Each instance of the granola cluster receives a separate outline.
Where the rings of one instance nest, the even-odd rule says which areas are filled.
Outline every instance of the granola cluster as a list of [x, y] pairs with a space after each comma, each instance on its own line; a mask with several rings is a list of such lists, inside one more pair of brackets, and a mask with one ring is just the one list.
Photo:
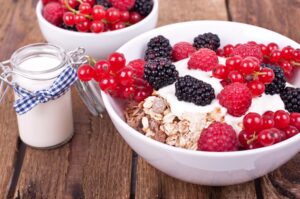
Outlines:
[[215, 121], [224, 122], [224, 115], [222, 112], [220, 107], [216, 107], [212, 112], [208, 113], [185, 113], [180, 116], [177, 116], [173, 114], [170, 107], [168, 103], [165, 99], [155, 95], [149, 97], [139, 104], [135, 103], [129, 103], [126, 108], [125, 115], [126, 120], [129, 125], [145, 135], [146, 136], [161, 142], [172, 146], [194, 150], [197, 150], [197, 142], [202, 131], [205, 128], [210, 124]]

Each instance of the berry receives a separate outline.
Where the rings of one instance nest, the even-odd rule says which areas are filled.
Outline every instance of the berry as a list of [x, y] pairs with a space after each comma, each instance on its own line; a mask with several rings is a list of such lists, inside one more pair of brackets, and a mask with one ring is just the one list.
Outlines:
[[174, 61], [178, 61], [184, 59], [188, 57], [196, 51], [196, 49], [192, 46], [193, 45], [187, 42], [180, 42], [176, 44], [173, 47], [172, 53], [172, 57]]
[[291, 125], [295, 126], [300, 132], [300, 113], [291, 113], [290, 116], [290, 125]]
[[258, 135], [258, 142], [263, 146], [269, 146], [275, 144], [278, 139], [279, 141], [280, 136], [280, 132], [279, 130], [275, 128], [270, 128], [272, 129], [266, 129], [261, 131]]
[[130, 67], [136, 75], [139, 78], [143, 78], [144, 72], [144, 65], [147, 63], [142, 59], [135, 59], [137, 60], [133, 60], [128, 63], [128, 67]]
[[293, 58], [293, 54], [294, 50], [291, 46], [287, 46], [283, 48], [282, 47], [281, 53], [281, 57], [286, 60], [288, 61], [292, 59]]
[[214, 67], [212, 72], [212, 76], [219, 79], [226, 79], [228, 76], [228, 72], [229, 72], [227, 67], [223, 65], [219, 64], [218, 65]]
[[232, 127], [226, 123], [214, 122], [204, 129], [200, 135], [198, 142], [198, 150], [207, 151], [221, 152], [230, 151], [236, 151], [238, 148], [238, 142], [237, 138], [236, 133]]
[[79, 4], [80, 3], [76, 0], [70, 0], [64, 1], [66, 0], [60, 0], [62, 5], [63, 5], [66, 10], [68, 10], [66, 6], [66, 2], [71, 8], [75, 9]]
[[261, 82], [257, 80], [256, 80], [249, 82], [247, 85], [250, 90], [252, 94], [252, 96], [260, 96], [264, 93], [265, 89], [265, 85]]
[[[91, 24], [89, 20], [88, 19], [84, 17], [85, 18], [80, 17], [81, 21], [78, 23], [76, 23], [76, 29], [80, 32], [88, 32], [90, 29]], [[75, 21], [77, 21], [76, 18], [77, 14], [75, 17]]]
[[64, 13], [63, 8], [61, 4], [57, 2], [51, 2], [44, 6], [42, 13], [45, 19], [52, 24], [58, 26], [62, 23], [63, 11]]
[[273, 79], [274, 81], [275, 76], [274, 71], [270, 68], [262, 68], [260, 72], [261, 73], [258, 77], [259, 81], [260, 81], [265, 84], [269, 84], [272, 83]]
[[298, 134], [299, 132], [299, 130], [295, 127], [290, 125], [284, 129], [284, 131], [286, 135], [286, 137], [287, 139], [292, 137]]
[[257, 138], [256, 140], [248, 144], [248, 146], [244, 149], [250, 150], [259, 148], [264, 147], [258, 142]]
[[251, 112], [247, 114], [246, 114], [244, 118], [243, 119], [243, 124], [246, 132], [252, 133], [255, 132], [259, 131], [261, 129], [263, 122], [262, 117], [257, 113]]
[[244, 83], [245, 81], [244, 76], [239, 72], [234, 70], [234, 71], [229, 72], [228, 76], [228, 80], [229, 79], [231, 83], [239, 82], [240, 83]]
[[259, 46], [263, 55], [268, 56], [269, 54], [269, 52], [267, 46], [263, 44], [259, 44]]
[[75, 19], [74, 21], [75, 15], [71, 12], [65, 12], [63, 16], [63, 20], [64, 24], [66, 24], [68, 26], [73, 26], [75, 23]]
[[95, 2], [95, 0], [82, 0], [82, 3], [87, 3], [91, 5], [89, 6], [94, 6]]
[[194, 38], [194, 42], [193, 45], [197, 50], [203, 48], [207, 48], [212, 50], [215, 51], [220, 47], [220, 40], [218, 36], [219, 35], [214, 34], [209, 32], [210, 33], [207, 33], [201, 34]]
[[109, 62], [105, 60], [99, 60], [94, 66], [96, 74], [95, 76], [95, 80], [99, 82], [100, 80], [109, 75], [109, 74], [111, 70], [111, 66]]
[[253, 133], [249, 133], [244, 130], [242, 130], [238, 135], [238, 140], [240, 144], [243, 148], [247, 148], [249, 144], [249, 142], [253, 137], [254, 134]]
[[112, 72], [116, 73], [125, 66], [126, 60], [123, 54], [121, 53], [115, 52], [113, 53], [109, 56], [108, 61], [111, 64], [111, 68]]
[[100, 5], [107, 9], [108, 8], [112, 7], [112, 6], [109, 0], [96, 0], [96, 4], [99, 5]]
[[211, 71], [214, 67], [218, 65], [218, 58], [215, 52], [211, 50], [206, 48], [203, 48], [192, 54], [188, 62], [188, 68], [191, 69], [199, 69], [205, 71]]
[[277, 65], [263, 64], [262, 65], [262, 66], [268, 68], [272, 69], [275, 75], [275, 77], [271, 84], [266, 85], [265, 93], [271, 95], [278, 94], [282, 92], [284, 90], [286, 82], [286, 78], [285, 78], [283, 70], [278, 66]]
[[286, 87], [280, 94], [280, 96], [283, 102], [284, 102], [285, 108], [287, 110], [290, 112], [296, 112], [300, 113], [300, 88]]
[[292, 59], [297, 62], [300, 62], [300, 49], [297, 49], [293, 51], [293, 58]]
[[230, 56], [233, 50], [234, 46], [230, 44], [229, 43], [228, 45], [224, 46], [223, 50], [224, 48], [223, 52], [224, 50], [224, 56], [226, 57]]
[[158, 58], [153, 60], [149, 60], [145, 65], [144, 72], [144, 79], [147, 80], [150, 85], [156, 90], [158, 90], [163, 87], [172, 84], [177, 80], [178, 76], [178, 72], [175, 67], [175, 65], [173, 65], [171, 61], [165, 58]]
[[131, 68], [125, 67], [119, 71], [117, 78], [118, 78], [118, 82], [123, 86], [131, 86], [134, 80], [133, 79], [133, 72]]
[[275, 125], [273, 118], [265, 116], [263, 116], [262, 119], [262, 128], [260, 129], [266, 129], [273, 128]]
[[160, 35], [151, 39], [147, 44], [147, 48], [145, 52], [145, 59], [146, 61], [155, 59], [156, 58], [165, 58], [169, 59], [171, 58], [172, 48], [168, 39], [161, 35]]
[[106, 11], [104, 7], [100, 5], [95, 5], [92, 10], [92, 14], [93, 20], [97, 21], [97, 20], [99, 21], [105, 18], [106, 16]]
[[139, 89], [134, 97], [135, 101], [140, 102], [147, 98], [148, 97], [152, 94], [152, 89], [148, 90], [150, 89], [140, 89], [140, 91]]
[[121, 11], [120, 14], [120, 21], [123, 22], [128, 22], [130, 19], [130, 15], [129, 11]]
[[203, 106], [211, 104], [212, 100], [215, 99], [215, 93], [213, 87], [209, 84], [188, 75], [187, 75], [183, 77], [179, 77], [178, 81], [175, 84], [175, 90], [176, 88], [175, 94], [178, 100], [181, 101], [191, 102], [197, 105]]
[[104, 31], [105, 29], [105, 24], [103, 22], [99, 21], [94, 21], [91, 23], [90, 30], [91, 28], [91, 32], [96, 33], [100, 33]]
[[92, 66], [86, 64], [81, 66], [80, 66], [77, 72], [78, 78], [82, 81], [89, 81], [95, 77], [95, 71], [92, 67]]
[[239, 56], [232, 56], [234, 57], [230, 57], [226, 59], [226, 63], [225, 64], [229, 71], [237, 70], [239, 68], [242, 61], [242, 58]]
[[267, 51], [269, 56], [274, 50], [278, 50], [279, 48], [279, 47], [276, 43], [272, 42], [273, 43], [269, 43], [267, 46]]
[[245, 58], [247, 59], [242, 60], [242, 61], [238, 69], [239, 69], [240, 72], [245, 75], [248, 75], [253, 73], [257, 67], [258, 65], [259, 67], [258, 63], [251, 59]]
[[113, 7], [109, 8], [106, 11], [106, 20], [111, 23], [115, 23], [119, 21], [120, 19], [120, 11], [117, 9]]
[[239, 45], [233, 49], [232, 54], [233, 55], [238, 55], [242, 57], [243, 59], [247, 57], [254, 57], [258, 59], [260, 61], [262, 61], [263, 57], [263, 55], [259, 46], [258, 45], [248, 44], [241, 44]]
[[241, 116], [246, 113], [250, 106], [252, 101], [252, 97], [249, 88], [245, 85], [241, 83], [236, 82], [229, 85], [224, 88], [218, 95], [219, 103], [226, 108], [227, 108], [227, 112], [231, 115], [238, 117]]
[[110, 29], [114, 30], [118, 30], [121, 29], [126, 28], [126, 24], [125, 23], [120, 21], [121, 22], [118, 22], [114, 24], [112, 24], [112, 28]]
[[135, 4], [135, 0], [110, 0], [111, 3], [113, 7], [114, 7], [120, 10], [121, 11], [127, 11], [131, 9], [134, 5]]
[[136, 93], [136, 89], [132, 86], [128, 86], [130, 87], [125, 87], [123, 94], [124, 97], [128, 99], [130, 99], [134, 97]]
[[293, 66], [287, 61], [283, 61], [279, 63], [280, 67], [283, 69], [285, 77], [288, 78], [290, 78], [292, 75], [293, 70]]
[[281, 51], [277, 50], [275, 50], [270, 54], [270, 58], [269, 58], [272, 63], [276, 63], [279, 62], [280, 58], [281, 60]]
[[137, 12], [144, 17], [148, 15], [149, 15], [152, 10], [154, 2], [152, 1], [154, 0], [136, 0], [135, 4], [132, 10]]
[[272, 111], [265, 111], [267, 112], [263, 113], [262, 117], [267, 117], [273, 119], [274, 117], [274, 112]]
[[118, 85], [116, 80], [113, 76], [109, 76], [107, 77], [102, 79], [99, 83], [100, 88], [105, 92], [109, 93], [113, 93], [116, 88]]
[[79, 6], [79, 12], [82, 14], [88, 15], [92, 12], [92, 8], [90, 4], [88, 3], [81, 3]]
[[279, 110], [274, 113], [274, 117], [275, 127], [279, 129], [283, 129], [287, 127], [288, 126], [290, 122], [290, 118], [288, 113], [286, 111], [282, 110]]
[[142, 16], [137, 12], [131, 12], [130, 14], [129, 23], [134, 24], [135, 24], [142, 20]]
[[43, 5], [45, 5], [51, 2], [57, 2], [57, 0], [42, 0]]

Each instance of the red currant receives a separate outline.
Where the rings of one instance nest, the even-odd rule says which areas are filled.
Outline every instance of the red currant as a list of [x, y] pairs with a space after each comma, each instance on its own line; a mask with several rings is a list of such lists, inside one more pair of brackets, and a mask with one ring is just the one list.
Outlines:
[[267, 112], [263, 113], [262, 117], [268, 117], [272, 119], [274, 119], [274, 112], [272, 111], [265, 111]]
[[240, 144], [243, 148], [247, 148], [250, 143], [249, 144], [249, 140], [253, 139], [253, 135], [254, 135], [253, 133], [249, 133], [244, 130], [242, 130], [238, 135], [238, 139]]
[[128, 22], [130, 18], [130, 14], [129, 11], [120, 11], [120, 21], [124, 22]]
[[265, 129], [273, 128], [275, 125], [273, 118], [267, 116], [263, 116], [262, 119], [262, 128], [261, 128], [262, 130]]
[[138, 78], [143, 78], [144, 72], [144, 66], [146, 62], [144, 61], [146, 60], [141, 59], [137, 59], [132, 61], [131, 60], [128, 64], [128, 67], [132, 68], [135, 74]]
[[116, 73], [125, 66], [126, 60], [123, 54], [116, 52], [113, 53], [109, 56], [108, 61], [111, 65], [112, 72]]
[[74, 18], [74, 22], [75, 24], [79, 24], [87, 20], [85, 16], [81, 14], [76, 14]]
[[251, 59], [247, 59], [247, 58], [243, 60], [242, 61], [239, 67], [239, 71], [243, 74], [245, 75], [252, 74], [258, 66], [258, 65], [259, 64]]
[[257, 131], [261, 129], [262, 125], [262, 117], [257, 113], [251, 112], [247, 114], [246, 114], [244, 118], [243, 119], [243, 124], [246, 132], [252, 133]]
[[80, 66], [77, 72], [78, 78], [82, 81], [89, 81], [95, 77], [95, 71], [92, 66], [91, 66], [87, 64]]
[[88, 32], [90, 29], [91, 24], [89, 20], [86, 19], [86, 20], [78, 24], [76, 24], [76, 29], [80, 32]]
[[291, 113], [290, 116], [290, 125], [292, 125], [296, 127], [300, 132], [300, 113]]
[[216, 54], [221, 57], [224, 57], [224, 51], [223, 50], [219, 48], [218, 50], [217, 48]]
[[75, 23], [75, 15], [71, 12], [65, 12], [63, 16], [63, 22], [68, 26], [73, 26]]
[[142, 20], [142, 16], [137, 12], [132, 12], [130, 13], [130, 17], [129, 21], [131, 24], [135, 24]]
[[270, 60], [272, 63], [276, 63], [280, 61], [279, 60], [281, 59], [281, 51], [277, 50], [273, 50], [270, 55]]
[[280, 67], [284, 70], [284, 75], [288, 78], [290, 78], [292, 76], [293, 66], [287, 61], [283, 61], [279, 63]]
[[229, 44], [227, 45], [225, 45], [223, 49], [224, 55], [225, 56], [227, 57], [231, 55], [232, 52], [234, 47], [232, 46], [234, 45]]
[[112, 7], [108, 9], [107, 8], [106, 17], [107, 21], [111, 23], [115, 23], [119, 21], [120, 19], [120, 11], [117, 9], [113, 7]]
[[126, 27], [126, 24], [123, 22], [118, 22], [114, 24], [112, 24], [112, 30], [117, 30], [122, 29]]
[[90, 30], [91, 28], [91, 32], [96, 33], [100, 33], [104, 31], [105, 27], [104, 23], [100, 21], [94, 21], [91, 23]]
[[66, 5], [66, 3], [72, 8], [74, 9], [75, 8], [79, 5], [79, 2], [76, 0], [70, 0], [64, 1], [66, 0], [61, 0], [61, 3], [64, 5]]
[[257, 80], [256, 80], [249, 82], [247, 85], [250, 90], [252, 94], [252, 96], [259, 96], [263, 94], [265, 90], [265, 85], [261, 82]]
[[225, 64], [229, 71], [235, 70], [238, 69], [242, 61], [242, 58], [239, 56], [232, 56], [234, 57], [230, 57], [226, 59], [226, 64]]
[[228, 78], [231, 82], [232, 83], [238, 82], [243, 83], [245, 82], [245, 80], [243, 76], [240, 72], [236, 71], [231, 71], [230, 73], [229, 71]]
[[133, 81], [134, 81], [133, 76], [133, 72], [131, 68], [127, 67], [126, 67], [122, 69], [121, 69], [119, 73], [118, 74], [118, 81], [121, 85], [125, 86], [129, 86], [132, 85]]
[[95, 5], [93, 8], [92, 12], [92, 16], [94, 20], [99, 20], [99, 21], [105, 18], [106, 16], [106, 11], [104, 7], [100, 5]]
[[254, 140], [256, 141], [251, 142], [247, 147], [246, 149], [250, 150], [259, 148], [264, 147], [257, 141], [259, 140]]
[[297, 62], [300, 62], [300, 49], [297, 49], [293, 51], [293, 60]]
[[136, 90], [133, 86], [128, 86], [130, 87], [125, 87], [124, 92], [123, 94], [125, 98], [130, 99], [131, 99], [135, 96]]
[[102, 79], [99, 83], [100, 88], [105, 92], [109, 93], [113, 93], [113, 92], [116, 88], [117, 87], [117, 83], [114, 77], [113, 76], [109, 76], [107, 77]]
[[269, 43], [267, 46], [268, 54], [269, 56], [274, 50], [278, 50], [279, 48], [279, 47], [276, 43], [272, 42], [273, 43]]
[[220, 64], [218, 65], [214, 68], [212, 72], [212, 76], [219, 79], [226, 79], [228, 75], [228, 71], [229, 72], [227, 67], [223, 65]]
[[290, 46], [285, 46], [287, 47], [282, 48], [281, 53], [281, 57], [286, 60], [288, 61], [292, 59], [293, 57], [293, 53], [294, 49]]
[[89, 6], [94, 6], [95, 2], [95, 0], [82, 0], [83, 3], [87, 3], [91, 5]]
[[274, 117], [275, 127], [279, 129], [283, 129], [287, 127], [288, 126], [290, 122], [290, 118], [288, 113], [286, 111], [282, 110], [279, 110], [274, 113]]
[[142, 89], [142, 90], [137, 91], [136, 95], [134, 97], [135, 101], [140, 102], [147, 98], [150, 94], [146, 91]]
[[287, 139], [287, 135], [286, 134], [283, 130], [279, 130], [279, 142], [282, 141], [286, 140]]
[[259, 44], [259, 46], [263, 55], [268, 56], [269, 54], [269, 52], [267, 46], [263, 44]]
[[275, 76], [274, 71], [272, 69], [268, 68], [262, 68], [262, 70], [261, 70], [258, 78], [261, 82], [265, 84], [269, 84], [274, 80]]
[[96, 76], [95, 80], [98, 81], [99, 81], [104, 78], [108, 76], [109, 75], [111, 70], [111, 66], [109, 62], [105, 60], [100, 60], [95, 64], [94, 69], [95, 67]]
[[92, 12], [92, 8], [90, 4], [88, 3], [81, 3], [79, 7], [79, 12], [82, 14], [88, 15]]
[[290, 125], [284, 129], [285, 134], [286, 132], [286, 137], [289, 138], [290, 138], [298, 134], [299, 132], [299, 130], [295, 127]]
[[275, 128], [270, 128], [272, 129], [266, 129], [261, 131], [258, 135], [258, 142], [263, 146], [269, 146], [275, 144], [277, 140], [278, 140], [280, 136], [278, 135], [280, 134], [279, 130]]

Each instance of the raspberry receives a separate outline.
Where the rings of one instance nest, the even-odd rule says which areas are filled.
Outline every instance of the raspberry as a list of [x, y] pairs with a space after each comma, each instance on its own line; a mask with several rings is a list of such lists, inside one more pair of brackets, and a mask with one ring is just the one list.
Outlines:
[[285, 109], [289, 111], [290, 112], [296, 112], [300, 113], [300, 88], [286, 87], [280, 94], [280, 96], [285, 105]]
[[193, 53], [189, 61], [188, 62], [188, 68], [191, 69], [199, 69], [205, 71], [211, 71], [214, 67], [218, 65], [218, 59], [217, 54], [213, 51], [209, 49], [205, 48], [203, 48], [197, 51], [198, 52]]
[[168, 39], [161, 35], [151, 38], [147, 45], [147, 48], [145, 54], [145, 59], [146, 61], [161, 57], [169, 59], [171, 58], [172, 48]]
[[51, 2], [44, 6], [43, 11], [43, 15], [46, 20], [52, 24], [58, 26], [62, 23], [63, 11], [64, 13], [63, 8], [61, 4], [56, 2]]
[[188, 75], [187, 75], [183, 77], [182, 78], [181, 76], [175, 84], [176, 91], [175, 94], [179, 101], [182, 101], [191, 102], [197, 105], [205, 106], [206, 105], [211, 104], [212, 100], [215, 99], [215, 93], [213, 87], [209, 84], [195, 78]]
[[128, 63], [128, 67], [132, 68], [132, 69], [137, 76], [139, 78], [143, 78], [144, 70], [144, 65], [147, 63], [142, 59], [135, 59], [137, 60], [133, 60]]
[[135, 0], [110, 0], [111, 3], [113, 7], [114, 7], [122, 11], [127, 11], [131, 9], [135, 4]]
[[172, 57], [174, 61], [178, 61], [184, 59], [188, 57], [197, 50], [192, 46], [193, 45], [187, 42], [180, 42], [176, 44], [175, 44], [172, 51]]
[[135, 4], [132, 10], [137, 12], [143, 16], [145, 17], [145, 16], [149, 15], [152, 10], [153, 6], [153, 0], [136, 0]]
[[251, 56], [251, 57], [255, 57], [260, 61], [264, 60], [263, 59], [263, 55], [261, 51], [261, 49], [258, 45], [250, 44], [240, 44], [233, 49], [232, 54], [233, 55], [238, 55], [244, 58]]
[[178, 77], [178, 72], [175, 67], [175, 65], [173, 65], [171, 61], [165, 58], [156, 58], [158, 59], [148, 61], [145, 66], [144, 71], [144, 79], [147, 80], [150, 85], [156, 90], [158, 90], [163, 87], [169, 85], [173, 84], [177, 79]]
[[211, 124], [210, 124], [207, 128], [203, 130], [198, 141], [198, 150], [207, 151], [219, 152], [232, 151], [236, 151], [238, 148], [238, 142], [236, 133], [232, 127], [233, 126], [231, 126], [225, 123], [215, 122]]
[[215, 51], [220, 47], [220, 40], [218, 36], [218, 35], [211, 33], [206, 33], [202, 34], [201, 36], [201, 34], [194, 38], [194, 43], [193, 45], [197, 50], [203, 48], [207, 48], [212, 50]]
[[226, 108], [227, 108], [228, 113], [232, 115], [237, 117], [241, 116], [246, 113], [250, 106], [252, 101], [252, 97], [250, 89], [244, 84], [242, 83], [237, 82], [229, 85], [224, 88], [218, 95], [219, 103]]

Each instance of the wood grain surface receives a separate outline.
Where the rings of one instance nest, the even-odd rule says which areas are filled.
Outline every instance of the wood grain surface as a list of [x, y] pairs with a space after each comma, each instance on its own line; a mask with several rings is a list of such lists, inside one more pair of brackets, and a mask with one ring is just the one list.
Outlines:
[[[237, 198], [246, 199], [300, 198], [300, 154], [276, 171], [258, 180], [238, 185], [223, 187], [212, 187], [195, 185], [183, 182], [168, 176], [157, 170], [135, 154], [131, 150], [116, 131], [107, 114], [104, 114], [103, 118], [92, 116], [85, 107], [73, 89], [73, 99], [75, 134], [71, 142], [58, 149], [52, 150], [38, 150], [27, 147], [19, 141], [15, 114], [12, 108], [13, 98], [11, 91], [0, 108], [0, 198], [34, 199], [47, 198], [87, 199], [134, 198], [142, 199], [162, 198], [171, 199], [175, 198], [224, 199], [222, 198], [233, 199]], [[191, 0], [187, 1], [177, 0], [160, 0], [159, 26], [183, 21], [211, 19], [239, 21], [261, 26], [281, 33], [300, 42], [300, 29], [296, 21], [300, 16], [300, 0], [276, 0]], [[18, 48], [27, 44], [44, 41], [38, 27], [35, 15], [35, 7], [37, 0], [10, 0], [1, 2], [0, 11], [0, 60], [6, 59]]]

